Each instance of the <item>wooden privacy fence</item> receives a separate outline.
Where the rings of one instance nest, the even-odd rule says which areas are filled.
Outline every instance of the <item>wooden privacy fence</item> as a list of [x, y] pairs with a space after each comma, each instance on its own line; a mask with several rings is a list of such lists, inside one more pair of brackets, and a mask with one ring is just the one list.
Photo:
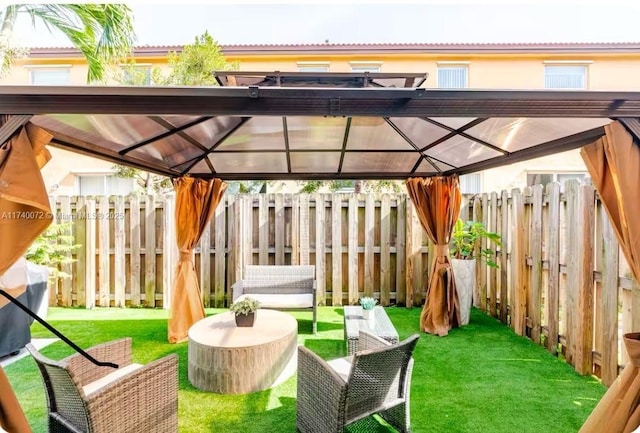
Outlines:
[[[418, 305], [423, 302], [425, 273], [430, 247], [410, 202], [405, 194], [248, 194], [226, 195], [218, 207], [195, 252], [195, 260], [205, 306], [228, 307], [232, 284], [241, 278], [245, 264], [315, 264], [319, 303], [323, 305], [355, 304], [362, 295], [375, 296], [383, 304]], [[52, 197], [51, 203], [57, 222], [71, 222], [70, 229], [80, 247], [72, 253], [73, 263], [61, 266], [63, 271], [71, 275], [71, 279], [60, 279], [52, 285], [50, 304], [65, 306], [132, 306], [169, 307], [172, 278], [178, 255], [175, 244], [174, 214], [175, 200], [173, 195], [166, 196]]]
[[[558, 184], [465, 197], [460, 217], [484, 222], [488, 229], [502, 234], [503, 246], [498, 252], [498, 270], [478, 263], [474, 305], [556, 354], [559, 349], [580, 374], [596, 373], [609, 386], [627, 360], [621, 343], [622, 333], [640, 330], [640, 289], [631, 276], [606, 214], [591, 185], [569, 181], [562, 193]], [[204, 305], [218, 307], [229, 306], [231, 285], [241, 278], [245, 264], [315, 264], [319, 303], [323, 305], [354, 304], [362, 295], [375, 296], [382, 305], [422, 305], [432, 247], [417, 219], [414, 208], [405, 194], [247, 194], [225, 195], [194, 253]], [[71, 221], [70, 229], [80, 247], [72, 253], [74, 262], [61, 268], [72, 277], [52, 283], [50, 304], [66, 306], [130, 306], [169, 307], [172, 277], [178, 256], [175, 245], [174, 222], [175, 198], [171, 195], [159, 197], [51, 197], [52, 206], [58, 222]]]
[[568, 361], [580, 374], [596, 374], [609, 386], [617, 376], [620, 366], [626, 364], [627, 357], [622, 344], [622, 333], [640, 330], [640, 290], [637, 283], [632, 277], [604, 208], [601, 204], [592, 185], [568, 180], [562, 193], [557, 183], [507, 192], [483, 194], [474, 197], [465, 211], [475, 220], [484, 222], [490, 230], [500, 233], [503, 239], [502, 251], [498, 254], [499, 270], [478, 266], [477, 284], [474, 305], [511, 326], [518, 335], [526, 335], [536, 343], [543, 345], [554, 354], [560, 349]]

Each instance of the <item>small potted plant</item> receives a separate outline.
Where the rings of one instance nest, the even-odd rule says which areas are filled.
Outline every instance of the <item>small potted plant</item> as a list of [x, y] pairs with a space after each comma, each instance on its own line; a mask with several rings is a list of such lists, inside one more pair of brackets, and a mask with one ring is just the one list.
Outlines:
[[234, 303], [230, 307], [230, 311], [234, 313], [235, 315], [236, 326], [241, 327], [252, 327], [254, 323], [255, 318], [255, 314], [259, 306], [259, 302], [253, 298], [247, 297], [243, 299]]
[[366, 319], [371, 319], [373, 316], [373, 310], [376, 304], [376, 302], [375, 298], [371, 297], [362, 297], [359, 301], [363, 311], [363, 318]]
[[[460, 303], [461, 325], [469, 324], [470, 311], [476, 278], [476, 259], [485, 261], [488, 266], [495, 268], [499, 267], [495, 261], [495, 247], [501, 246], [501, 238], [499, 234], [486, 231], [484, 224], [480, 222], [470, 221], [464, 222], [459, 218], [453, 229], [450, 246], [450, 252], [455, 281]], [[490, 248], [477, 247], [482, 238], [489, 239]]]

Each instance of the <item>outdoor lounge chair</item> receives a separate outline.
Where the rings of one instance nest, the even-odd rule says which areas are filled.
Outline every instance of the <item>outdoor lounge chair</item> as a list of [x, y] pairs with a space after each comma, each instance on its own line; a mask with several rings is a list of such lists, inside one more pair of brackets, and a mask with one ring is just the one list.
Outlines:
[[113, 362], [119, 365], [118, 369], [96, 366], [78, 353], [59, 361], [53, 361], [43, 356], [29, 343], [27, 348], [34, 358], [42, 376], [47, 395], [49, 432], [134, 433], [177, 433], [178, 385], [178, 357], [173, 354], [144, 365], [131, 363], [131, 338], [125, 338], [96, 346], [85, 351], [99, 360]]
[[[359, 340], [359, 351], [352, 356], [337, 359], [327, 362], [311, 351], [302, 346], [298, 348], [298, 368], [297, 411], [296, 428], [303, 433], [342, 433], [346, 426], [361, 421], [377, 413], [400, 432], [410, 432], [410, 410], [409, 399], [411, 375], [413, 364], [412, 353], [420, 335], [416, 334], [399, 343], [393, 344], [373, 335], [361, 330]], [[365, 423], [359, 423], [355, 428], [362, 426], [362, 432], [369, 431]]]

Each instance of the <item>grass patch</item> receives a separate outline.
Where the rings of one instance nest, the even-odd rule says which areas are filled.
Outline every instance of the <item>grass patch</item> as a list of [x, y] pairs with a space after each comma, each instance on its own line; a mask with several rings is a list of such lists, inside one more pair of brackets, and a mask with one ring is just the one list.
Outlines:
[[[423, 334], [416, 347], [411, 399], [413, 432], [506, 432], [536, 433], [550, 431], [577, 432], [606, 389], [595, 379], [578, 375], [571, 367], [528, 340], [517, 336], [508, 328], [492, 318], [473, 310], [470, 325], [453, 331], [445, 338]], [[295, 432], [296, 375], [275, 388], [261, 392], [237, 396], [226, 396], [202, 392], [192, 386], [187, 379], [187, 343], [172, 345], [167, 343], [166, 328], [168, 312], [160, 310], [136, 309], [93, 309], [50, 309], [49, 318], [54, 325], [82, 347], [89, 347], [99, 343], [127, 336], [132, 337], [134, 362], [145, 363], [170, 353], [177, 353], [180, 358], [179, 424], [181, 432], [241, 431], [245, 433], [274, 431]], [[311, 335], [310, 313], [291, 313], [299, 320], [299, 341], [325, 358], [344, 356], [345, 350], [341, 308], [325, 307], [319, 309], [318, 335]], [[25, 358], [5, 368], [35, 433], [46, 431], [46, 402], [40, 377], [32, 360]], [[420, 310], [391, 307], [386, 310], [402, 338], [418, 331]], [[73, 352], [64, 343], [59, 342], [42, 350], [45, 355], [57, 359]], [[381, 423], [371, 423], [367, 430], [373, 433], [394, 431]], [[35, 323], [31, 333], [36, 337], [51, 337], [50, 333]], [[211, 309], [206, 312], [211, 315], [222, 310]]]

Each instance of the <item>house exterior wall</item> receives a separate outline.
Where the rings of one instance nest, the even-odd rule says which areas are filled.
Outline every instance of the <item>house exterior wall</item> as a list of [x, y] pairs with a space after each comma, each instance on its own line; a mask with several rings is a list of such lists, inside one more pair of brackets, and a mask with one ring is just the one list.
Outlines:
[[[420, 46], [353, 45], [281, 46], [223, 46], [222, 50], [228, 61], [237, 61], [241, 71], [297, 71], [300, 63], [318, 62], [329, 65], [329, 72], [351, 72], [351, 67], [368, 64], [379, 66], [381, 72], [422, 72], [430, 74], [424, 87], [437, 88], [438, 65], [452, 64], [465, 65], [468, 69], [468, 87], [480, 89], [544, 89], [545, 65], [578, 64], [587, 66], [586, 85], [589, 90], [629, 91], [640, 90], [640, 45], [636, 47], [631, 44], [589, 45], [554, 44], [547, 46], [497, 44], [486, 46], [471, 44], [465, 46], [436, 44]], [[482, 190], [491, 191], [526, 186], [528, 172], [587, 172], [577, 150], [553, 155], [482, 172]], [[30, 71], [35, 66], [42, 68], [70, 65], [70, 85], [86, 85], [87, 65], [77, 52], [70, 49], [32, 49], [29, 57], [16, 61], [8, 75], [0, 80], [0, 84], [24, 85], [30, 83]], [[52, 193], [69, 194], [75, 192], [75, 173], [79, 168], [86, 172], [108, 172], [114, 164], [53, 148], [54, 161], [44, 170], [46, 184]], [[140, 47], [133, 57], [138, 64], [167, 70], [167, 51], [180, 51], [180, 47]], [[117, 84], [112, 78], [107, 84]]]

